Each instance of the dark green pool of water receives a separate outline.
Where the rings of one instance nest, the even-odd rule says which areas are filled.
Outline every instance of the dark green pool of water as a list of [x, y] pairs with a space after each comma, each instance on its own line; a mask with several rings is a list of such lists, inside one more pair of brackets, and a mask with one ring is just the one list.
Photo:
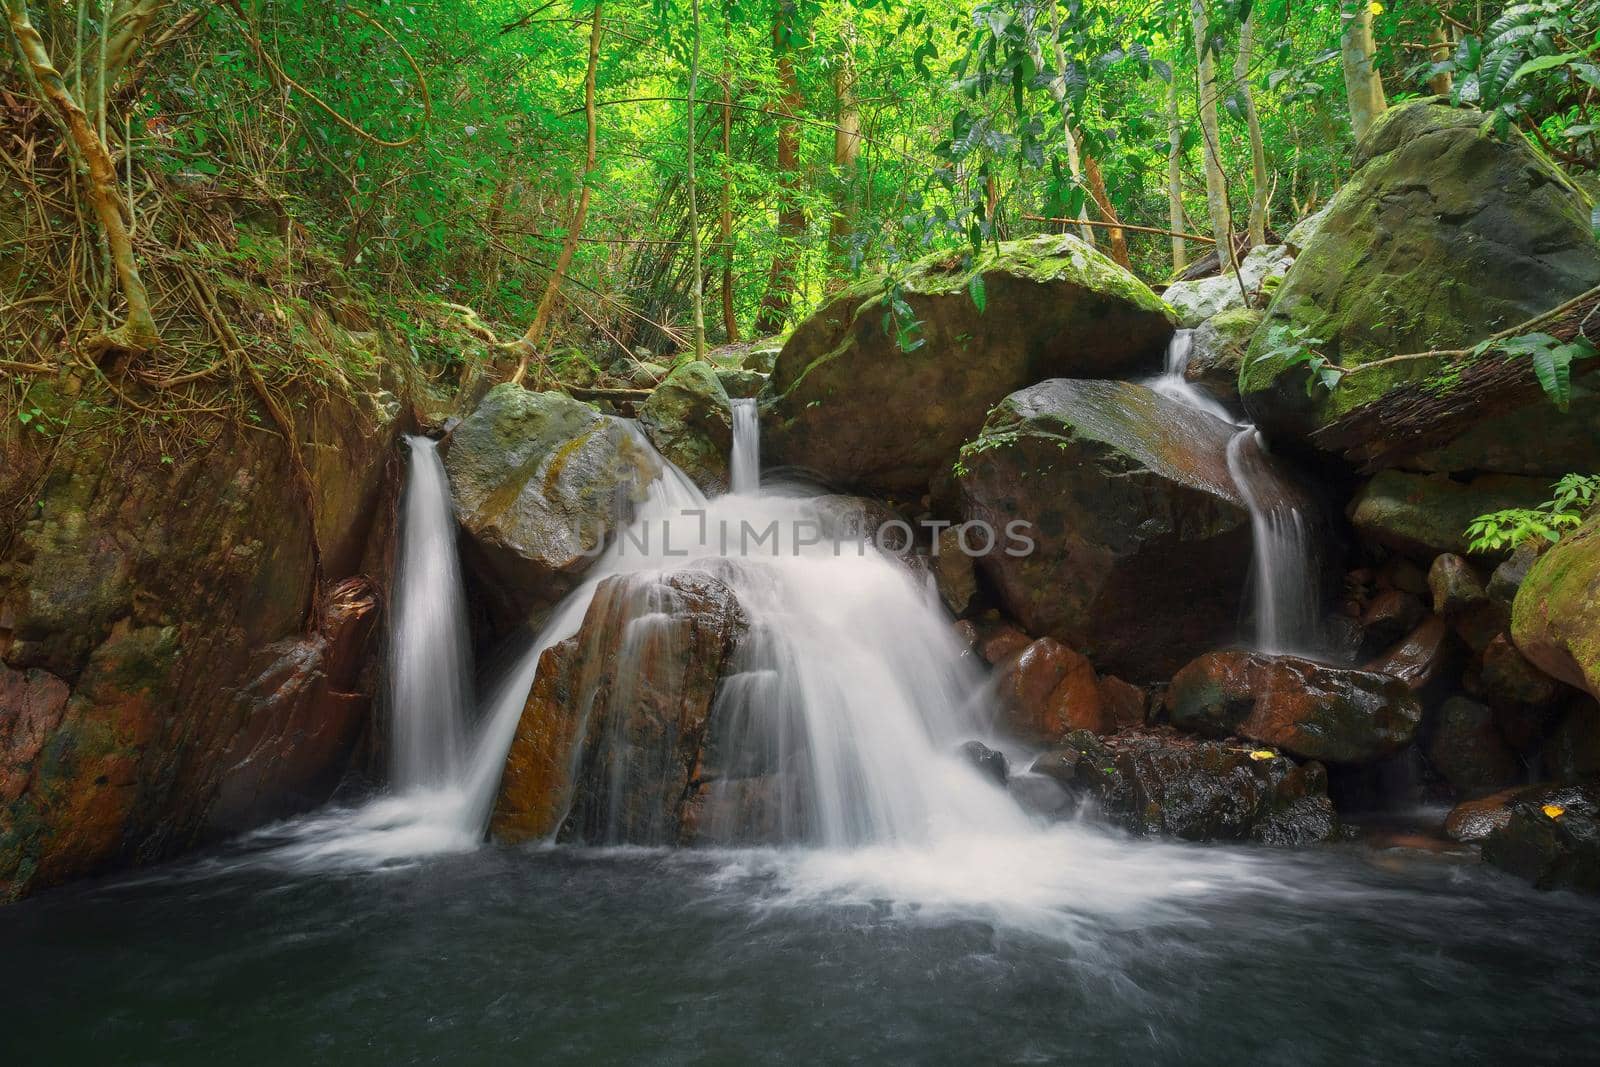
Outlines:
[[1143, 917], [1075, 915], [1070, 937], [985, 915], [892, 906], [886, 901], [785, 903], [778, 876], [713, 855], [487, 849], [378, 872], [301, 874], [251, 866], [177, 867], [133, 880], [63, 889], [0, 911], [0, 1064], [57, 1064], [766, 1063], [1419, 1063], [1600, 1062], [1600, 907], [1585, 898], [1539, 892], [1461, 861], [1382, 854], [1352, 846], [1299, 855], [1256, 853], [1244, 861], [1267, 877], [1197, 893]]

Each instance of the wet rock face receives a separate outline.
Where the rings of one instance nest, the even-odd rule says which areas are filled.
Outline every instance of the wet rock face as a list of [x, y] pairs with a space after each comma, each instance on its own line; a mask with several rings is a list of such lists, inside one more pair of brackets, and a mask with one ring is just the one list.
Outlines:
[[483, 590], [501, 626], [514, 626], [554, 604], [573, 587], [631, 514], [661, 466], [622, 421], [558, 392], [532, 393], [515, 384], [498, 385], [450, 435], [445, 459], [468, 562], [482, 579]]
[[1535, 788], [1519, 792], [1508, 805], [1509, 817], [1483, 841], [1483, 860], [1529, 881], [1541, 889], [1568, 888], [1592, 893], [1600, 891], [1600, 787], [1590, 784]]
[[687, 572], [661, 578], [620, 576], [602, 582], [576, 636], [546, 651], [512, 745], [491, 825], [492, 833], [507, 842], [540, 839], [559, 832], [561, 839], [588, 843], [684, 844], [696, 834], [712, 787], [725, 775], [716, 765], [708, 733], [715, 697], [747, 622], [730, 588], [710, 574]]
[[707, 494], [725, 493], [729, 487], [729, 460], [732, 444], [732, 420], [729, 398], [720, 376], [708, 362], [687, 362], [671, 372], [644, 404], [639, 415], [639, 423], [657, 450], [680, 469]]
[[1199, 325], [1192, 336], [1192, 348], [1185, 372], [1185, 379], [1223, 403], [1237, 406], [1240, 369], [1251, 338], [1262, 320], [1262, 312], [1241, 307], [1220, 313]]
[[1443, 552], [1465, 557], [1468, 551], [1466, 527], [1479, 516], [1501, 509], [1535, 507], [1549, 496], [1548, 486], [1538, 479], [1491, 475], [1463, 483], [1440, 477], [1392, 470], [1381, 472], [1362, 488], [1350, 505], [1350, 519], [1357, 532], [1369, 542], [1403, 554], [1425, 566]]
[[[1241, 371], [1241, 394], [1252, 419], [1272, 436], [1299, 436], [1404, 384], [1449, 378], [1446, 358], [1368, 366], [1389, 355], [1464, 348], [1600, 284], [1600, 244], [1594, 240], [1585, 196], [1516, 134], [1503, 139], [1488, 131], [1482, 114], [1422, 102], [1389, 108], [1357, 149], [1357, 172], [1332, 201], [1327, 218], [1305, 245], [1269, 308]], [[1517, 433], [1487, 421], [1446, 448], [1452, 455], [1435, 457], [1435, 469], [1537, 473], [1564, 454], [1541, 433]], [[1336, 391], [1307, 396], [1305, 367], [1274, 347], [1273, 331], [1297, 326], [1322, 342], [1318, 350], [1348, 370]], [[1585, 455], [1595, 454], [1594, 410], [1586, 406], [1558, 419], [1541, 397], [1525, 410], [1556, 438], [1588, 439]], [[1566, 470], [1586, 468], [1568, 447]]]
[[[938, 254], [915, 263], [894, 285], [877, 278], [843, 291], [797, 327], [784, 346], [762, 398], [764, 446], [772, 462], [806, 468], [836, 486], [917, 497], [956, 460], [959, 447], [978, 432], [990, 407], [1014, 390], [1052, 376], [1109, 377], [1158, 370], [1162, 352], [1175, 327], [1171, 312], [1146, 286], [1104, 256], [1069, 235], [1013, 241], [982, 253], [968, 269], [957, 258]], [[918, 323], [913, 350], [902, 350], [897, 328], [884, 329], [897, 296]], [[986, 307], [981, 313], [972, 298], [974, 275], [981, 277]]]
[[[1087, 654], [1100, 668], [1134, 682], [1159, 681], [1193, 656], [1233, 638], [1251, 550], [1251, 523], [1227, 470], [1228, 425], [1139, 385], [1123, 382], [1051, 380], [1010, 395], [995, 408], [979, 437], [963, 450], [960, 490], [966, 519], [985, 522], [1001, 536], [1000, 548], [978, 559], [1007, 612], [1032, 633], [1051, 636]], [[1026, 553], [1007, 554], [1005, 530], [1020, 522], [1035, 545]]]
[[1367, 763], [1399, 751], [1411, 742], [1422, 719], [1421, 706], [1404, 681], [1385, 675], [1325, 666], [1291, 656], [1274, 656], [1245, 652], [1215, 652], [1199, 657], [1175, 675], [1166, 695], [1166, 705], [1174, 726], [1211, 736], [1236, 735], [1279, 747], [1298, 757], [1336, 763]]
[[1523, 768], [1496, 725], [1490, 707], [1462, 697], [1453, 697], [1446, 700], [1433, 715], [1425, 750], [1428, 761], [1449, 784], [1457, 796], [1465, 798], [1481, 797], [1521, 779]]
[[36, 503], [0, 549], [0, 869], [0, 901], [87, 874], [165, 858], [202, 841], [325, 802], [369, 716], [368, 635], [378, 622], [378, 598], [370, 584], [338, 585], [346, 577], [386, 574], [391, 539], [386, 501], [395, 490], [398, 402], [378, 393], [297, 411], [303, 454], [311, 475], [324, 570], [331, 597], [321, 630], [305, 632], [314, 579], [308, 520], [279, 437], [250, 429], [224, 430], [216, 441], [164, 464], [121, 441], [86, 432], [57, 455], [45, 439], [0, 437], [0, 510], [23, 494]]
[[1069, 735], [1061, 746], [1039, 757], [1030, 770], [1056, 781], [1073, 800], [1073, 809], [1087, 809], [1132, 833], [1197, 841], [1253, 841], [1280, 846], [1304, 845], [1334, 839], [1340, 828], [1326, 792], [1326, 772], [1315, 761], [1298, 765], [1287, 756], [1224, 743], [1200, 740], [1168, 730], [1152, 730], [1099, 738], [1083, 730]]

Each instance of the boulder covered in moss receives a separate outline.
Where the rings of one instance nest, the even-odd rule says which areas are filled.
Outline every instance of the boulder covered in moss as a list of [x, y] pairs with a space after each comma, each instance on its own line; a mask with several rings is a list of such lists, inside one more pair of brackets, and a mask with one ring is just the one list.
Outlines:
[[478, 575], [497, 624], [511, 627], [552, 606], [576, 584], [620, 527], [630, 520], [648, 485], [662, 470], [656, 455], [628, 424], [560, 392], [533, 392], [509, 383], [498, 386], [450, 434], [446, 459], [466, 560]]
[[763, 449], [774, 462], [807, 469], [834, 485], [916, 497], [926, 492], [931, 480], [951, 465], [961, 444], [977, 434], [989, 409], [1012, 391], [1051, 377], [1115, 377], [1157, 371], [1175, 321], [1169, 308], [1136, 277], [1075, 237], [1041, 236], [985, 249], [972, 260], [960, 253], [932, 255], [887, 278], [874, 278], [838, 293], [794, 331], [784, 346], [763, 395]]
[[[1591, 228], [1589, 199], [1517, 134], [1500, 138], [1477, 112], [1421, 102], [1390, 108], [1356, 150], [1356, 175], [1341, 189], [1280, 287], [1242, 367], [1239, 390], [1250, 416], [1273, 436], [1301, 437], [1403, 385], [1448, 389], [1458, 370], [1451, 356], [1380, 363], [1394, 355], [1466, 348], [1496, 332], [1516, 325], [1600, 284], [1600, 247]], [[1336, 389], [1307, 391], [1309, 370], [1293, 351], [1302, 342], [1347, 371]], [[1504, 470], [1528, 467], [1488, 455], [1455, 457], [1452, 469]]]
[[709, 362], [688, 361], [673, 370], [642, 406], [638, 421], [655, 448], [708, 494], [724, 493], [729, 487], [729, 459], [732, 443], [732, 420], [729, 397], [718, 374]]
[[1600, 697], [1600, 518], [1594, 518], [1575, 531], [1569, 532], [1532, 565], [1517, 591], [1512, 610], [1512, 637], [1518, 649], [1538, 668], [1553, 677]]
[[1465, 483], [1440, 475], [1428, 475], [1391, 470], [1380, 472], [1357, 492], [1348, 510], [1351, 523], [1364, 540], [1402, 554], [1425, 566], [1441, 553], [1469, 555], [1466, 527], [1479, 516], [1506, 509], [1535, 507], [1549, 497], [1549, 487], [1541, 480], [1499, 475], [1485, 475]]
[[[997, 546], [978, 560], [1008, 614], [1031, 633], [1052, 636], [1085, 653], [1102, 669], [1137, 682], [1162, 680], [1185, 661], [1234, 637], [1251, 553], [1251, 521], [1227, 468], [1227, 448], [1235, 427], [1137, 383], [1056, 379], [1016, 392], [1000, 402], [976, 439], [962, 450], [959, 485], [966, 520], [985, 523], [997, 534]], [[1008, 527], [1017, 530], [1031, 545], [1007, 536]]]
[[1238, 386], [1240, 371], [1247, 349], [1264, 316], [1260, 310], [1238, 307], [1223, 312], [1207, 320], [1194, 330], [1191, 339], [1191, 349], [1184, 373], [1186, 380], [1223, 403], [1236, 405], [1239, 401]]

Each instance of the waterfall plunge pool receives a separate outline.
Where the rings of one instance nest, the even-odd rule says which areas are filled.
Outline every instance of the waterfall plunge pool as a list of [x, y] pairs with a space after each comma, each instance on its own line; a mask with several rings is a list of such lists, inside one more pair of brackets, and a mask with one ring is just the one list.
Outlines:
[[[375, 869], [282, 865], [239, 847], [121, 881], [70, 887], [0, 910], [0, 992], [10, 1064], [368, 1064], [909, 1062], [914, 1063], [1575, 1062], [1600, 1057], [1600, 904], [1565, 893], [1539, 893], [1491, 870], [1421, 853], [1376, 853], [1356, 844], [1295, 853], [1135, 842], [1068, 825], [1019, 854], [1006, 842], [967, 851], [964, 865], [868, 852], [485, 848]], [[1050, 872], [1028, 896], [1004, 891], [1019, 863]]]

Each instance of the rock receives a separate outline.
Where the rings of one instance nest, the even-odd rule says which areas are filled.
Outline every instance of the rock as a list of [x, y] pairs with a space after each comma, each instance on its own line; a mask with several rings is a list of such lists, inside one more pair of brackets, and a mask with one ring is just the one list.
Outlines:
[[534, 393], [509, 383], [497, 386], [450, 437], [445, 458], [468, 564], [481, 575], [484, 594], [501, 627], [517, 626], [533, 613], [548, 609], [574, 587], [621, 526], [630, 520], [649, 483], [661, 472], [658, 461], [625, 424], [559, 392]]
[[1334, 839], [1339, 825], [1326, 792], [1326, 772], [1315, 761], [1301, 765], [1282, 755], [1180, 735], [1170, 730], [1145, 730], [1102, 739], [1082, 730], [1068, 735], [1060, 747], [1037, 758], [1030, 772], [1055, 779], [1074, 799], [1069, 811], [1087, 803], [1103, 818], [1134, 834], [1167, 836], [1192, 841], [1256, 841], [1275, 846], [1303, 845]]
[[1502, 509], [1535, 507], [1549, 495], [1546, 486], [1538, 480], [1488, 474], [1465, 484], [1442, 477], [1390, 470], [1380, 472], [1359, 491], [1350, 506], [1350, 518], [1358, 533], [1369, 542], [1403, 553], [1424, 564], [1443, 552], [1469, 556], [1466, 526], [1479, 516]]
[[1246, 294], [1253, 300], [1259, 299], [1264, 288], [1270, 289], [1274, 282], [1287, 274], [1294, 260], [1293, 254], [1283, 245], [1263, 245], [1252, 249], [1240, 264], [1237, 278], [1232, 271], [1200, 280], [1175, 282], [1167, 287], [1162, 298], [1177, 311], [1182, 327], [1193, 329], [1222, 314], [1247, 307]]
[[932, 569], [941, 599], [947, 608], [957, 616], [964, 614], [971, 608], [977, 595], [977, 582], [973, 559], [962, 550], [958, 532], [952, 527], [940, 532], [937, 543], [939, 551], [932, 559]]
[[1414, 692], [1422, 690], [1439, 675], [1450, 657], [1450, 629], [1443, 619], [1430, 615], [1410, 634], [1379, 657], [1364, 665], [1363, 670], [1372, 673], [1387, 675], [1400, 679]]
[[1167, 691], [1166, 703], [1173, 726], [1215, 737], [1236, 735], [1280, 747], [1299, 757], [1337, 763], [1367, 763], [1399, 751], [1412, 741], [1422, 718], [1421, 706], [1403, 681], [1388, 676], [1320, 665], [1301, 658], [1244, 652], [1217, 652], [1203, 655], [1178, 672]]
[[1031, 643], [999, 674], [997, 689], [1003, 724], [1012, 735], [1031, 742], [1050, 743], [1071, 729], [1074, 721], [1100, 721], [1100, 697], [1094, 668], [1087, 658], [1051, 638], [1042, 638]]
[[1059, 819], [1069, 818], [1078, 808], [1078, 798], [1050, 776], [1028, 772], [1011, 775], [1006, 784], [1011, 797], [1026, 812], [1039, 817]]
[[1486, 590], [1489, 598], [1493, 603], [1509, 612], [1514, 602], [1515, 597], [1527, 575], [1539, 557], [1539, 550], [1535, 545], [1525, 544], [1514, 549], [1510, 557], [1499, 564], [1492, 573]]
[[985, 627], [979, 646], [980, 656], [992, 666], [1001, 666], [1017, 656], [1031, 644], [1031, 639], [1015, 627], [1004, 623]]
[[704, 821], [705, 784], [724, 776], [716, 766], [709, 726], [715, 695], [748, 623], [731, 589], [709, 573], [682, 572], [666, 576], [616, 576], [602, 582], [577, 634], [545, 652], [511, 748], [491, 824], [495, 836], [511, 842], [542, 839], [560, 830], [561, 839], [596, 844], [674, 844], [685, 840], [685, 826]]
[[1537, 706], [1544, 706], [1555, 700], [1559, 693], [1556, 681], [1540, 670], [1523, 655], [1505, 634], [1500, 634], [1483, 651], [1479, 676], [1483, 691], [1492, 703]]
[[1600, 708], [1592, 698], [1585, 695], [1568, 702], [1557, 725], [1541, 749], [1541, 762], [1547, 776], [1560, 781], [1571, 782], [1600, 777]]
[[732, 447], [732, 417], [729, 396], [708, 362], [687, 361], [672, 371], [640, 408], [639, 424], [656, 449], [709, 495], [726, 493], [730, 485], [729, 460]]
[[[381, 593], [362, 581], [357, 594], [342, 583], [364, 573], [388, 574], [398, 434], [412, 403], [351, 372], [348, 391], [289, 392], [284, 399], [309, 477], [324, 583], [324, 625], [307, 632], [316, 582], [308, 513], [280, 435], [228, 419], [207, 426], [202, 440], [189, 434], [168, 461], [89, 402], [72, 406], [70, 439], [0, 427], [0, 630], [0, 902], [86, 875], [164, 860], [211, 839], [323, 804], [350, 765], [357, 738], [368, 727], [375, 651], [364, 640], [376, 619]], [[350, 333], [326, 321], [330, 358], [405, 367], [405, 346], [372, 334], [355, 353]], [[69, 414], [51, 379], [37, 378], [28, 399], [57, 418]]]
[[1000, 786], [1006, 787], [1008, 778], [1008, 762], [1004, 754], [994, 750], [976, 740], [970, 740], [959, 746], [959, 754], [966, 760], [982, 775]]
[[1530, 567], [1514, 598], [1511, 634], [1519, 650], [1534, 665], [1552, 677], [1600, 697], [1600, 516], [1567, 533]]
[[1264, 316], [1259, 310], [1239, 307], [1224, 311], [1205, 321], [1194, 330], [1191, 350], [1184, 374], [1186, 380], [1225, 404], [1238, 404], [1238, 386], [1241, 365], [1251, 338]]
[[1530, 787], [1520, 786], [1502, 790], [1479, 799], [1462, 801], [1451, 810], [1446, 819], [1444, 829], [1445, 835], [1455, 841], [1467, 843], [1479, 842], [1508, 825], [1511, 817], [1510, 802]]
[[1143, 725], [1146, 719], [1147, 695], [1143, 689], [1111, 676], [1104, 676], [1098, 680], [1099, 714], [1094, 720], [1069, 715], [1069, 723], [1073, 729], [1085, 729], [1098, 734], [1112, 734], [1122, 730]]
[[741, 399], [752, 399], [758, 396], [767, 379], [766, 375], [758, 371], [742, 369], [720, 368], [715, 372], [718, 381], [730, 398]]
[[1419, 626], [1427, 615], [1427, 611], [1420, 598], [1413, 594], [1394, 589], [1380, 591], [1368, 604], [1360, 620], [1369, 645], [1385, 648], [1400, 640]]
[[1539, 889], [1569, 888], [1586, 892], [1600, 892], [1600, 786], [1584, 784], [1551, 787], [1521, 792], [1509, 803], [1510, 819], [1483, 841], [1482, 854], [1485, 861], [1533, 883]]
[[653, 389], [669, 375], [670, 368], [656, 362], [642, 361], [633, 365], [627, 375], [627, 380], [630, 386], [641, 389]]
[[1427, 596], [1431, 595], [1427, 580], [1427, 574], [1418, 564], [1402, 556], [1394, 556], [1388, 560], [1377, 575], [1377, 588], [1382, 589], [1392, 589], [1420, 596]]
[[1458, 796], [1466, 798], [1479, 797], [1511, 784], [1521, 778], [1522, 766], [1497, 729], [1491, 709], [1484, 705], [1461, 697], [1452, 697], [1441, 705], [1434, 718], [1425, 750], [1428, 761]]
[[[1251, 523], [1227, 469], [1226, 453], [1232, 427], [1140, 385], [1122, 382], [1052, 380], [1013, 394], [995, 408], [978, 439], [963, 450], [960, 488], [965, 519], [987, 523], [1009, 548], [1008, 524], [1021, 522], [1035, 545], [1030, 553], [991, 552], [977, 560], [1009, 614], [1031, 633], [1053, 635], [1120, 677], [1139, 682], [1160, 680], [1195, 654], [1233, 637], [1251, 551]], [[1151, 610], [1157, 604], [1182, 605], [1182, 611]]]
[[[1326, 220], [1304, 246], [1270, 306], [1245, 362], [1240, 384], [1243, 404], [1256, 424], [1276, 438], [1303, 436], [1399, 387], [1432, 380], [1447, 388], [1455, 368], [1448, 356], [1367, 366], [1392, 355], [1464, 348], [1600, 284], [1600, 245], [1592, 234], [1587, 200], [1558, 170], [1533, 150], [1519, 133], [1500, 139], [1478, 112], [1419, 102], [1389, 108], [1357, 147], [1355, 174], [1331, 202]], [[1307, 368], [1279, 348], [1286, 328], [1303, 329], [1318, 351], [1347, 371], [1336, 389], [1306, 394]], [[1484, 422], [1475, 427], [1496, 450], [1452, 458], [1450, 470], [1528, 470], [1524, 459], [1508, 465], [1502, 453], [1516, 438]], [[1540, 435], [1523, 434], [1519, 450], [1557, 457]], [[1555, 416], [1541, 397], [1532, 406]]]
[[[775, 462], [808, 468], [828, 483], [917, 498], [957, 457], [957, 449], [978, 432], [990, 407], [1014, 390], [1052, 376], [1110, 376], [1156, 370], [1174, 327], [1170, 310], [1136, 278], [1072, 236], [1042, 236], [986, 249], [968, 269], [959, 256], [936, 254], [911, 265], [892, 287], [917, 322], [918, 347], [908, 352], [897, 347], [897, 330], [884, 328], [892, 286], [876, 278], [842, 291], [796, 328], [784, 346], [763, 396], [763, 445]], [[982, 277], [986, 308], [980, 313], [971, 296], [973, 275]]]
[[1481, 580], [1468, 562], [1460, 556], [1452, 553], [1444, 553], [1435, 558], [1428, 572], [1428, 581], [1434, 613], [1447, 619], [1454, 619], [1488, 602], [1488, 595]]
[[823, 537], [852, 542], [863, 539], [876, 541], [880, 540], [893, 542], [884, 546], [893, 551], [903, 551], [908, 545], [903, 542], [905, 531], [895, 524], [905, 523], [904, 518], [891, 506], [875, 498], [834, 494], [824, 494], [810, 499], [821, 524]]
[[1318, 211], [1301, 219], [1290, 230], [1284, 239], [1284, 243], [1294, 255], [1298, 255], [1307, 246], [1320, 230], [1334, 206], [1331, 201]]

